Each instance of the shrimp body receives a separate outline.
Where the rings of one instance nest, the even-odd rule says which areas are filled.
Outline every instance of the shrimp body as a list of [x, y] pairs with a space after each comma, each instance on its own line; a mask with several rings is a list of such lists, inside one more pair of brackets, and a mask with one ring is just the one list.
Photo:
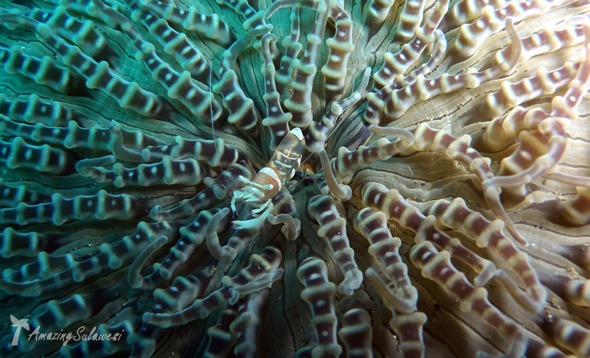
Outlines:
[[272, 209], [272, 200], [281, 189], [283, 185], [293, 177], [300, 164], [305, 149], [304, 144], [304, 138], [300, 128], [294, 128], [285, 136], [278, 146], [268, 164], [258, 172], [251, 181], [240, 175], [239, 180], [247, 184], [234, 192], [231, 204], [232, 211], [236, 212], [237, 210], [235, 205], [237, 201], [243, 202], [251, 204], [251, 213], [262, 213], [254, 218], [250, 214], [250, 219], [239, 221], [234, 221], [233, 225], [235, 229], [254, 227], [262, 223], [266, 218]]

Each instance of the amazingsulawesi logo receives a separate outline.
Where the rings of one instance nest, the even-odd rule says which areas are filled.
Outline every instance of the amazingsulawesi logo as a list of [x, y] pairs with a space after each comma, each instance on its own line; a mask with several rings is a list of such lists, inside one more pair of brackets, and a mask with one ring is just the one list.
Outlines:
[[[40, 326], [37, 326], [34, 331], [27, 335], [27, 341], [31, 341], [33, 339], [36, 341], [63, 341], [63, 346], [67, 345], [70, 341], [78, 342], [83, 341], [112, 341], [117, 342], [122, 338], [125, 330], [115, 333], [97, 333], [97, 327], [92, 328], [89, 333], [85, 334], [86, 328], [87, 327], [81, 326], [73, 332], [63, 332], [63, 328], [60, 332], [43, 332], [40, 330]], [[12, 346], [18, 346], [20, 334], [23, 328], [27, 331], [31, 331], [27, 319], [18, 319], [10, 314], [10, 319], [12, 322], [12, 327], [16, 327], [12, 341]]]
[[15, 317], [11, 315], [10, 314], [10, 318], [12, 322], [12, 327], [16, 328], [13, 338], [12, 342], [12, 346], [17, 346], [20, 334], [22, 328], [24, 328], [28, 331], [30, 329], [28, 323], [28, 319], [21, 319], [19, 320]]

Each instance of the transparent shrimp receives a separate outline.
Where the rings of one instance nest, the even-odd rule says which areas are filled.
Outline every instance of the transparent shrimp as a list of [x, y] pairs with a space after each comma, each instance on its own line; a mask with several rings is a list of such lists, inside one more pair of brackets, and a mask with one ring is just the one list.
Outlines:
[[[294, 176], [301, 163], [301, 159], [305, 150], [304, 143], [304, 138], [300, 128], [294, 128], [285, 136], [275, 151], [267, 166], [261, 169], [251, 181], [241, 175], [238, 179], [247, 185], [235, 191], [234, 190], [231, 206], [233, 212], [237, 212], [236, 202], [242, 202], [251, 204], [251, 213], [249, 219], [241, 221], [233, 221], [233, 227], [237, 229], [255, 227], [261, 224], [267, 217], [270, 213], [273, 207], [272, 200], [277, 194], [281, 190], [282, 186]], [[252, 214], [258, 214], [262, 213], [256, 217], [252, 217]]]

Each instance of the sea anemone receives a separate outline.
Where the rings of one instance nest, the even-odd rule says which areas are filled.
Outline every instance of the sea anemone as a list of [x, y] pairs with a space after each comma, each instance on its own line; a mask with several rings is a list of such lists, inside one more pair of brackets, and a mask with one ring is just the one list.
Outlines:
[[6, 0], [0, 3], [0, 323], [0, 356], [267, 357], [484, 357], [531, 358], [590, 357], [590, 52], [590, 4], [586, 1], [383, 0], [351, 1], [336, 0], [214, 1], [170, 0]]

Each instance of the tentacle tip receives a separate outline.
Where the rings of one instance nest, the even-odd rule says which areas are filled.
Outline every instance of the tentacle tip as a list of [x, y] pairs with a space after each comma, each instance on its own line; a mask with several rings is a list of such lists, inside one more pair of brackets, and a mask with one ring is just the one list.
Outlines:
[[524, 247], [528, 247], [530, 245], [529, 241], [524, 238], [518, 231], [515, 227], [507, 227], [507, 229], [512, 237], [514, 238], [517, 243]]
[[230, 293], [231, 297], [228, 301], [230, 305], [234, 305], [239, 300], [240, 296], [239, 292], [233, 288], [230, 288], [229, 291], [229, 295]]
[[338, 290], [342, 295], [346, 296], [350, 296], [353, 294], [354, 290], [347, 285], [344, 284], [344, 282], [339, 285]]
[[114, 133], [118, 134], [120, 132], [120, 128], [118, 124], [115, 120], [111, 120], [111, 122], [109, 124], [109, 130]]
[[[301, 222], [299, 219], [295, 219], [294, 222], [295, 222], [294, 233], [293, 235], [287, 235], [287, 239], [290, 241], [292, 241], [296, 240], [299, 236], [301, 232]], [[285, 228], [286, 231], [289, 231], [287, 230], [289, 229]]]
[[273, 273], [274, 279], [273, 277], [273, 282], [281, 278], [284, 274], [284, 269], [277, 269], [273, 271]]
[[162, 207], [159, 205], [155, 205], [150, 211], [149, 216], [154, 220], [158, 221], [162, 219]]
[[354, 292], [354, 291], [360, 287], [363, 281], [363, 275], [361, 271], [356, 269], [346, 272], [344, 281], [339, 285], [338, 290], [342, 295], [351, 296]]
[[148, 161], [150, 156], [150, 152], [148, 148], [145, 148], [141, 150], [141, 157], [143, 161]]
[[493, 278], [497, 271], [496, 266], [492, 262], [488, 262], [479, 274], [475, 279], [474, 282], [476, 286], [480, 287], [486, 285], [488, 281], [492, 278]]
[[153, 324], [156, 323], [155, 315], [151, 313], [144, 313], [142, 317], [142, 319], [144, 322]]
[[124, 187], [125, 186], [125, 182], [121, 176], [119, 176], [115, 179], [114, 183], [115, 187], [120, 188]]
[[237, 251], [234, 249], [230, 247], [224, 247], [222, 248], [223, 252], [219, 254], [217, 258], [221, 261], [228, 261], [230, 262], [234, 260], [237, 256]]
[[140, 280], [134, 280], [130, 278], [128, 278], [128, 283], [130, 288], [135, 289], [139, 289], [142, 285], [142, 281]]
[[340, 186], [343, 190], [344, 191], [344, 195], [340, 198], [338, 199], [345, 201], [347, 201], [351, 199], [353, 194], [352, 189], [351, 187], [347, 185], [341, 184]]

